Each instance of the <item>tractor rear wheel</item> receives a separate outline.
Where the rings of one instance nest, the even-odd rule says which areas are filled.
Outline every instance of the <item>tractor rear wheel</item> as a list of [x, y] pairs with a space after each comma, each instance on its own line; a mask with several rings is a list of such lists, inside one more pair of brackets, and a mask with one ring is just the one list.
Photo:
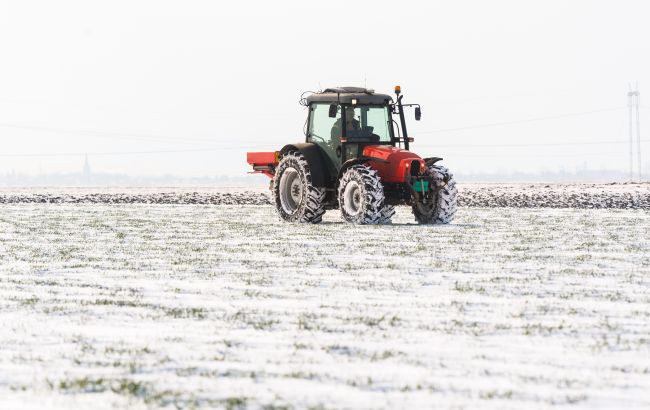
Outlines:
[[418, 202], [414, 202], [412, 206], [412, 211], [417, 222], [421, 224], [448, 224], [453, 220], [457, 209], [457, 190], [455, 181], [452, 174], [445, 167], [438, 165], [430, 165], [427, 171], [429, 175], [434, 177], [434, 181], [438, 186], [442, 186], [437, 192], [430, 202], [426, 203]]
[[376, 171], [365, 165], [360, 164], [351, 166], [345, 172], [341, 178], [338, 189], [338, 197], [339, 205], [343, 218], [348, 222], [358, 224], [375, 224], [380, 222], [385, 200], [383, 186]]
[[321, 222], [324, 213], [323, 202], [325, 198], [325, 189], [313, 185], [309, 164], [300, 152], [292, 151], [283, 156], [276, 170], [273, 182], [273, 193], [277, 212], [281, 218], [288, 222], [315, 223]]

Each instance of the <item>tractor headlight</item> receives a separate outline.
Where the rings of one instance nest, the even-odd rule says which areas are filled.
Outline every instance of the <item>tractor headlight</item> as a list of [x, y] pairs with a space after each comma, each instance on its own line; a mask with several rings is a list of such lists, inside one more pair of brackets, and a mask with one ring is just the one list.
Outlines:
[[356, 105], [358, 101], [356, 100], [358, 99], [352, 99], [351, 102], [352, 105]]

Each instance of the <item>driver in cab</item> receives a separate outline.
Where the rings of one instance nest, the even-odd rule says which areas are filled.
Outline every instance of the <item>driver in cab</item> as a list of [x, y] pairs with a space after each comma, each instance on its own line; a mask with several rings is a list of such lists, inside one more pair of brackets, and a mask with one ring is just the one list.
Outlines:
[[[355, 117], [355, 113], [354, 108], [350, 107], [346, 107], [345, 110], [346, 136], [354, 138], [358, 134], [361, 129], [360, 123]], [[342, 118], [338, 118], [335, 122], [332, 127], [331, 132], [331, 140], [334, 146], [339, 146], [342, 135]]]

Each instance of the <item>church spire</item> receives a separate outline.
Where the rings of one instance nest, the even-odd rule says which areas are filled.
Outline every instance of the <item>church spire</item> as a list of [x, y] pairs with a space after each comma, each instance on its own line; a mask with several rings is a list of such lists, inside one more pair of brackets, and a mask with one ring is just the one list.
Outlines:
[[88, 179], [90, 177], [91, 171], [88, 159], [88, 155], [86, 153], [85, 158], [85, 159], [83, 167], [83, 174], [84, 178]]

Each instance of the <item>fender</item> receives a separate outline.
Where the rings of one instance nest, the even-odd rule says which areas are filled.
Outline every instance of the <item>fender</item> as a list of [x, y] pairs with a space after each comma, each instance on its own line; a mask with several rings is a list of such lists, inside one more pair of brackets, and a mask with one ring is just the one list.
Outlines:
[[322, 155], [321, 150], [315, 143], [297, 143], [293, 144], [286, 144], [280, 151], [281, 156], [291, 151], [299, 151], [305, 158], [309, 165], [312, 179], [313, 185], [317, 187], [327, 187], [328, 183], [331, 179], [324, 159]]
[[427, 167], [432, 165], [439, 161], [443, 160], [443, 158], [437, 157], [427, 157], [429, 158], [424, 158], [425, 163], [427, 166]]
[[338, 173], [337, 181], [339, 181], [347, 169], [352, 166], [355, 165], [373, 161], [384, 163], [390, 163], [388, 161], [378, 158], [363, 156], [351, 159], [342, 164], [342, 166]]

